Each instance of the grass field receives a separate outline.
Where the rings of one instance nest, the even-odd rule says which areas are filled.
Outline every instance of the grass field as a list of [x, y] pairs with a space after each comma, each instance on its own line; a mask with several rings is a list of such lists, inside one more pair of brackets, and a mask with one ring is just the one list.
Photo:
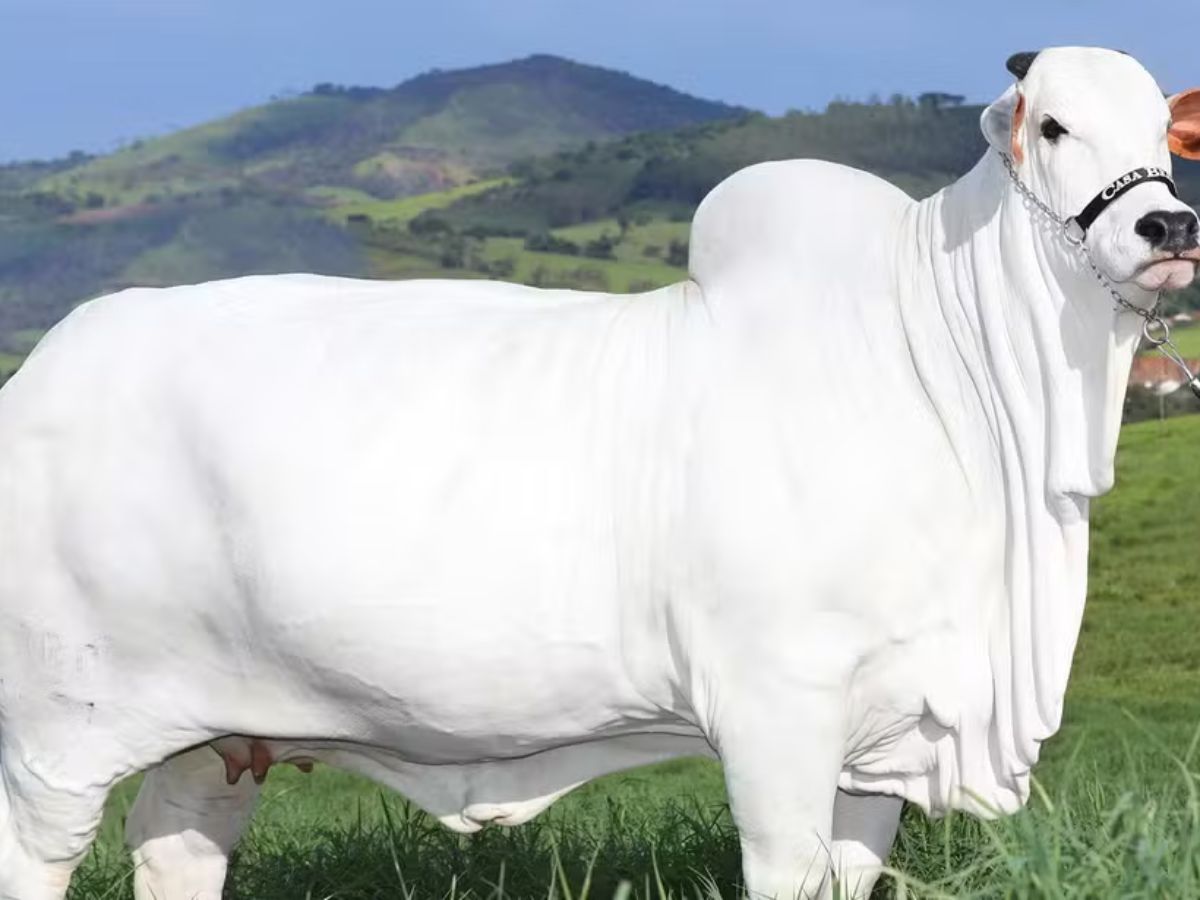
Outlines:
[[639, 264], [661, 262], [666, 258], [668, 246], [674, 241], [687, 243], [690, 232], [690, 223], [655, 219], [629, 225], [623, 234], [616, 219], [605, 219], [583, 224], [556, 229], [553, 234], [581, 245], [607, 236], [617, 241], [614, 251], [615, 260], [625, 263]]
[[651, 289], [682, 280], [687, 275], [684, 270], [667, 265], [659, 260], [618, 252], [625, 244], [618, 245], [617, 259], [599, 259], [525, 250], [521, 238], [487, 238], [483, 256], [489, 260], [510, 259], [515, 267], [507, 280], [528, 284], [542, 283], [546, 286], [570, 286], [575, 288], [618, 292], [633, 292]]
[[316, 196], [332, 200], [337, 204], [326, 213], [331, 219], [343, 223], [351, 216], [366, 216], [376, 223], [395, 227], [405, 225], [412, 219], [426, 211], [444, 208], [465, 197], [484, 192], [509, 183], [512, 179], [499, 178], [478, 181], [445, 190], [403, 197], [393, 200], [380, 200], [361, 193], [335, 188], [313, 188]]
[[[1171, 339], [1184, 357], [1190, 359], [1200, 358], [1200, 323], [1186, 326], [1174, 326], [1171, 331]], [[1156, 352], [1151, 348], [1142, 352]]]
[[0, 383], [15, 371], [20, 365], [24, 357], [11, 353], [0, 351]]
[[[1126, 427], [1118, 456], [1118, 488], [1095, 505], [1090, 597], [1061, 734], [1046, 745], [1030, 810], [998, 823], [984, 824], [958, 816], [932, 823], [910, 808], [891, 862], [897, 874], [879, 887], [879, 896], [950, 897], [1180, 898], [1200, 896], [1200, 791], [1196, 745], [1200, 713], [1200, 415]], [[717, 765], [685, 760], [602, 779], [577, 791], [532, 824], [509, 831], [492, 829], [470, 838], [455, 836], [367, 782], [325, 769], [307, 777], [291, 771], [272, 773], [258, 816], [236, 859], [227, 897], [243, 900], [407, 898], [648, 897], [735, 896], [739, 862]], [[119, 846], [119, 824], [136, 787], [130, 782], [115, 792], [98, 847], [82, 869], [72, 894], [74, 900], [131, 897], [128, 863]]]
[[527, 250], [523, 238], [489, 237], [478, 241], [478, 257], [487, 264], [503, 263], [508, 267], [503, 275], [466, 268], [445, 268], [432, 256], [377, 246], [368, 247], [367, 257], [372, 277], [388, 279], [439, 278], [489, 278], [542, 287], [627, 293], [646, 291], [682, 280], [688, 276], [685, 269], [669, 265], [657, 256], [647, 256], [632, 249], [637, 246], [632, 240], [622, 241], [615, 249], [614, 258], [600, 258]]

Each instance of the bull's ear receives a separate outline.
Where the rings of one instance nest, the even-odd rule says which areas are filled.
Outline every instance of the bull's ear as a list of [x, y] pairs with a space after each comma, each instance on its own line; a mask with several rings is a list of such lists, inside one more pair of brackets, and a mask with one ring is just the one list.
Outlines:
[[1172, 123], [1168, 132], [1168, 145], [1171, 152], [1181, 157], [1189, 159], [1200, 159], [1200, 89], [1192, 89], [1175, 95], [1167, 100], [1172, 114]]
[[1011, 155], [1016, 163], [1020, 164], [1024, 159], [1023, 143], [1024, 137], [1023, 128], [1025, 109], [1024, 97], [1017, 85], [1012, 85], [998, 99], [985, 109], [981, 117], [981, 127], [984, 135], [990, 145], [998, 151]]

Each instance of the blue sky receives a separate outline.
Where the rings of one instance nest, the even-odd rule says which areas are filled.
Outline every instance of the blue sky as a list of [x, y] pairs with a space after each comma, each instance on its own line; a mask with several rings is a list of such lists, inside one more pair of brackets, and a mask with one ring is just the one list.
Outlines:
[[546, 52], [631, 72], [693, 93], [778, 113], [790, 108], [821, 109], [832, 98], [945, 90], [984, 102], [1007, 83], [1002, 61], [1013, 51], [1058, 44], [1096, 44], [1124, 49], [1141, 59], [1169, 91], [1200, 85], [1200, 58], [1193, 29], [1194, 0], [1158, 3], [1151, 12], [1128, 0], [829, 0], [820, 4], [796, 0], [355, 0], [0, 0], [0, 160], [62, 155], [74, 148], [106, 152], [127, 141], [211, 119], [285, 91], [304, 89], [318, 82], [390, 86], [431, 67], [454, 68]]

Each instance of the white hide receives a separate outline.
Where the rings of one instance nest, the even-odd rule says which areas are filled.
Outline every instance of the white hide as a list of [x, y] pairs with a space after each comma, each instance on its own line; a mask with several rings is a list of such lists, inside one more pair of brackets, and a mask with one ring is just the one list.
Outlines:
[[[958, 183], [920, 204], [870, 175], [815, 161], [762, 164], [733, 176], [704, 201], [693, 226], [693, 281], [635, 297], [583, 294], [470, 282], [375, 283], [304, 276], [253, 278], [164, 291], [133, 290], [84, 305], [53, 330], [0, 397], [0, 898], [58, 900], [115, 779], [230, 734], [262, 738], [276, 760], [313, 757], [393, 784], [456, 830], [524, 821], [572, 787], [607, 771], [681, 755], [720, 754], [742, 840], [747, 886], [766, 897], [825, 889], [826, 847], [868, 893], [905, 797], [932, 811], [1012, 812], [1024, 802], [1040, 744], [1056, 730], [1085, 594], [1088, 499], [1109, 489], [1121, 403], [1137, 328], [1017, 196], [994, 152]], [[219, 897], [226, 853], [254, 791], [206, 791], [222, 769], [205, 748], [158, 769], [135, 807], [129, 830], [140, 859], [139, 898]], [[1117, 157], [1063, 171], [1031, 138], [1024, 175], [1067, 213], [1131, 165], [1165, 164], [1152, 134], [1141, 156], [1131, 136]], [[1070, 94], [1091, 117], [1133, 63], [1065, 49], [1039, 58], [1024, 87], [1036, 112], [1078, 64], [1088, 71]], [[1119, 278], [1137, 248], [1120, 223], [1163, 198], [1145, 186], [1120, 199], [1097, 232], [1099, 260]], [[1162, 102], [1145, 84], [1117, 91], [1109, 127]]]

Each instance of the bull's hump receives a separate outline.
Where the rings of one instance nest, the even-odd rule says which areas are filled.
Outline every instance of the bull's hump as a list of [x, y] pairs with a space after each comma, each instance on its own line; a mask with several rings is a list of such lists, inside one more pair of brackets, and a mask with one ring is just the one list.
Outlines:
[[784, 274], [795, 291], [833, 281], [845, 282], [890, 265], [902, 219], [915, 202], [898, 188], [867, 172], [817, 160], [788, 160], [760, 164], [741, 170], [717, 186], [703, 201], [692, 224], [691, 274], [707, 294], [735, 281], [739, 289], [753, 289], [755, 281]]

